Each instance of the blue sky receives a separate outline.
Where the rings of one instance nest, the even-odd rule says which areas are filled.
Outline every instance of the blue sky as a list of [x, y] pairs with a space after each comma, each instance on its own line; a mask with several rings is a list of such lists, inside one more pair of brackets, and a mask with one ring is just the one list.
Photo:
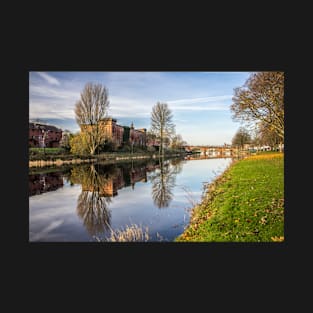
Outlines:
[[130, 126], [133, 121], [135, 128], [150, 128], [150, 119], [152, 108], [158, 101], [167, 103], [173, 114], [173, 121], [176, 126], [176, 133], [180, 134], [187, 143], [193, 145], [221, 145], [225, 143], [230, 143], [240, 124], [232, 120], [230, 109], [232, 103], [233, 89], [242, 86], [251, 73], [249, 72], [147, 72], [55, 72], [29, 72], [29, 118], [47, 122], [64, 129], [76, 132], [79, 128], [75, 120], [74, 109], [86, 82], [99, 83], [107, 87], [110, 101], [108, 114], [117, 119], [117, 124]]

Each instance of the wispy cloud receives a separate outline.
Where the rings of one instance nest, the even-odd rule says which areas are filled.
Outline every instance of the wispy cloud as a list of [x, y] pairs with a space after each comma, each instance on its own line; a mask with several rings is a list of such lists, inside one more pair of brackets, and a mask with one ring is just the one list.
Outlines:
[[74, 103], [65, 101], [60, 99], [56, 99], [53, 101], [49, 101], [46, 99], [35, 99], [29, 101], [30, 108], [29, 109], [29, 117], [32, 118], [75, 118], [74, 109]]
[[67, 118], [75, 118], [74, 109], [74, 105], [72, 105], [62, 101], [56, 101], [52, 103], [47, 102], [46, 99], [40, 100], [41, 99], [38, 99], [34, 100], [30, 100], [29, 105], [30, 103], [29, 116], [31, 118], [58, 118], [62, 119]]
[[149, 117], [151, 113], [152, 107], [155, 104], [153, 100], [144, 98], [133, 98], [117, 96], [111, 96], [110, 99], [109, 114], [116, 117]]
[[215, 101], [230, 100], [232, 97], [232, 95], [224, 95], [220, 96], [211, 96], [207, 97], [193, 98], [184, 99], [172, 100], [166, 102], [169, 104], [193, 104], [211, 102]]
[[187, 111], [212, 111], [229, 110], [229, 100], [231, 100], [232, 96], [233, 95], [224, 95], [220, 96], [216, 96], [202, 97], [193, 98], [181, 99], [166, 101], [170, 107], [170, 108], [174, 110]]
[[170, 108], [175, 111], [222, 111], [229, 110], [229, 105], [227, 104], [217, 104], [219, 105], [203, 106], [171, 106]]
[[62, 84], [62, 86], [51, 85], [46, 83], [45, 84], [37, 82], [31, 82], [29, 86], [29, 93], [30, 97], [29, 102], [29, 118], [57, 118], [61, 119], [68, 118], [75, 118], [74, 112], [74, 108], [76, 101], [80, 98], [80, 93], [79, 89], [73, 87], [69, 88], [66, 84]]
[[59, 89], [61, 88], [56, 89], [53, 87], [41, 85], [30, 85], [30, 93], [31, 95], [36, 96], [48, 98], [52, 98], [71, 99], [78, 99], [80, 95], [80, 93], [72, 90], [63, 89]]
[[56, 85], [60, 85], [60, 83], [56, 78], [51, 75], [48, 74], [44, 72], [37, 72], [37, 74], [47, 81], [49, 84]]

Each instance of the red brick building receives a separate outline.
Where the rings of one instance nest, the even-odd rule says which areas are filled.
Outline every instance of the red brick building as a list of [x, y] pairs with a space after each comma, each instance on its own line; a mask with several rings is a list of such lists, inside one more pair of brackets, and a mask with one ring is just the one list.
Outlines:
[[146, 129], [145, 128], [139, 129], [134, 129], [133, 123], [132, 122], [130, 129], [130, 134], [129, 139], [130, 143], [134, 145], [134, 146], [145, 147], [147, 143]]
[[106, 134], [106, 135], [117, 147], [121, 146], [123, 141], [124, 127], [120, 125], [117, 124], [117, 120], [112, 118], [106, 118], [100, 121], [103, 126], [105, 130]]
[[[99, 128], [104, 130], [105, 135], [106, 139], [110, 141], [118, 147], [122, 146], [123, 143], [129, 143], [135, 145], [133, 146], [138, 146], [142, 147], [146, 146], [146, 129], [142, 128], [143, 129], [134, 129], [133, 122], [130, 128], [122, 126], [117, 124], [117, 120], [112, 118], [103, 118], [99, 123]], [[81, 131], [83, 132], [87, 128], [91, 125], [81, 125]], [[125, 132], [125, 128], [129, 129], [129, 133]]]
[[[105, 118], [101, 120], [100, 121], [98, 125], [100, 131], [103, 135], [103, 140], [107, 140], [110, 141], [118, 147], [121, 146], [121, 145], [123, 141], [124, 127], [119, 125], [116, 123], [116, 119], [110, 118]], [[91, 127], [97, 127], [86, 124], [82, 124], [80, 127], [82, 132], [87, 131], [85, 130], [90, 130]]]
[[62, 130], [54, 126], [45, 124], [35, 123], [30, 122], [29, 125], [29, 146], [32, 147], [59, 147], [61, 138], [62, 138]]

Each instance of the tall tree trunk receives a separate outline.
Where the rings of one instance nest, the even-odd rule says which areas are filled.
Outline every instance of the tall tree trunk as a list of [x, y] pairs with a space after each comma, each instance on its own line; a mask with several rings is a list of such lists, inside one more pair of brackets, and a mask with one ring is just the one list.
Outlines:
[[161, 141], [160, 139], [159, 148], [159, 158], [160, 160], [161, 152]]
[[163, 127], [161, 127], [161, 155], [163, 159], [164, 154], [163, 145], [164, 135], [163, 131]]

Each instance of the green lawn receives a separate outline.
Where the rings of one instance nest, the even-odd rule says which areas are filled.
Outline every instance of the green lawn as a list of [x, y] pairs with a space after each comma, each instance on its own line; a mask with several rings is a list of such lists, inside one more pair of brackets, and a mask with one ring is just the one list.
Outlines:
[[193, 209], [191, 220], [189, 226], [182, 235], [175, 239], [178, 241], [221, 242], [259, 242], [284, 241], [284, 157], [283, 153], [268, 153], [252, 156], [234, 163], [217, 179], [210, 185], [208, 191], [204, 197], [202, 203]]
[[48, 147], [44, 148], [30, 147], [29, 150], [29, 154], [32, 155], [45, 154], [43, 153], [51, 155], [52, 154], [64, 154], [65, 152], [66, 151], [62, 148], [56, 147], [57, 148], [52, 148]]

